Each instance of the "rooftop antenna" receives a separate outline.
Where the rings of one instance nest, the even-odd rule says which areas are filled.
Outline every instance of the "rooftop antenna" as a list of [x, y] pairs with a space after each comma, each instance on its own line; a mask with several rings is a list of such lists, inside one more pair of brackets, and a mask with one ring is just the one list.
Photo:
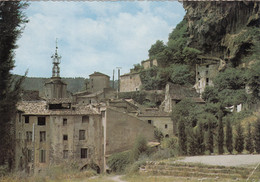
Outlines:
[[117, 94], [117, 98], [119, 98], [119, 95], [118, 97], [120, 90], [120, 69], [123, 69], [120, 67], [116, 67], [117, 70], [118, 68], [118, 85]]
[[56, 37], [56, 46], [55, 55], [54, 53], [51, 57], [53, 60], [53, 66], [52, 73], [52, 77], [58, 77], [59, 79], [60, 75], [60, 69], [59, 67], [61, 56], [58, 55], [58, 40]]

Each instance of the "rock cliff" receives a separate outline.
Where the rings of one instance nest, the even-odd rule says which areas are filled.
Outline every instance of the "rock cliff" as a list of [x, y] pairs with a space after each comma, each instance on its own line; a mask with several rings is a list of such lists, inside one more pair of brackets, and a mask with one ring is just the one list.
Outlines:
[[188, 32], [190, 39], [188, 43], [189, 47], [193, 47], [202, 51], [205, 56], [216, 57], [223, 59], [231, 63], [235, 66], [241, 64], [241, 60], [252, 53], [253, 46], [259, 45], [260, 39], [260, 2], [248, 2], [244, 1], [236, 2], [188, 2], [182, 2], [186, 12], [185, 18], [188, 25]]

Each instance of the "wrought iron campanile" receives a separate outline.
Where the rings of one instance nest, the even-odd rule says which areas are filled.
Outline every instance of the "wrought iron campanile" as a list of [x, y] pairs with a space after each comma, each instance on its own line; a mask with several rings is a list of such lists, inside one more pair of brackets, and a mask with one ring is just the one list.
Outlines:
[[61, 56], [58, 55], [58, 51], [57, 38], [56, 40], [56, 46], [55, 55], [54, 53], [51, 57], [53, 60], [53, 66], [52, 73], [52, 77], [60, 77], [60, 67], [59, 67]]

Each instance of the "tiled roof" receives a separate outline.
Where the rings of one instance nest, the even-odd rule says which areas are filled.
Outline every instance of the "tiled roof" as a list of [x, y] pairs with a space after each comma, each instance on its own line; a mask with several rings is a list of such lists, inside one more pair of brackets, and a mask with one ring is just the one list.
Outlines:
[[77, 97], [84, 98], [91, 98], [95, 97], [104, 93], [103, 89], [102, 91], [98, 91], [90, 94], [79, 96]]
[[70, 109], [57, 109], [49, 110], [48, 107], [48, 103], [45, 101], [30, 101], [32, 102], [26, 101], [22, 101], [17, 104], [17, 109], [24, 112], [24, 114], [31, 115], [86, 115], [99, 114], [99, 112], [98, 108], [94, 108], [93, 106], [84, 104], [80, 104], [72, 105], [72, 108]]
[[70, 98], [56, 98], [52, 99], [46, 99], [47, 103], [53, 104], [68, 103], [72, 103], [72, 99]]
[[88, 75], [91, 76], [104, 76], [109, 77], [109, 76], [100, 72], [93, 72], [95, 73]]
[[41, 100], [41, 98], [39, 96], [39, 91], [31, 90], [24, 90], [21, 95], [22, 100], [25, 101], [32, 101]]
[[169, 85], [169, 92], [171, 96], [171, 98], [177, 100], [181, 100], [188, 97], [199, 97], [199, 95], [194, 88], [189, 87], [176, 84], [168, 83]]
[[161, 111], [157, 109], [146, 109], [145, 111], [141, 111], [138, 115], [138, 116], [143, 117], [150, 117], [148, 116], [153, 117], [170, 117], [170, 113], [169, 113], [162, 111]]

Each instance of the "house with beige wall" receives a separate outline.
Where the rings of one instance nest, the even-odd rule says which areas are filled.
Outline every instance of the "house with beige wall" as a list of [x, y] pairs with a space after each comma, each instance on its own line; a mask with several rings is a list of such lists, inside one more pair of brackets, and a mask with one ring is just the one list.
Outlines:
[[141, 90], [142, 83], [141, 81], [140, 74], [138, 73], [129, 73], [127, 74], [121, 75], [120, 78], [120, 92], [126, 92], [137, 91]]

